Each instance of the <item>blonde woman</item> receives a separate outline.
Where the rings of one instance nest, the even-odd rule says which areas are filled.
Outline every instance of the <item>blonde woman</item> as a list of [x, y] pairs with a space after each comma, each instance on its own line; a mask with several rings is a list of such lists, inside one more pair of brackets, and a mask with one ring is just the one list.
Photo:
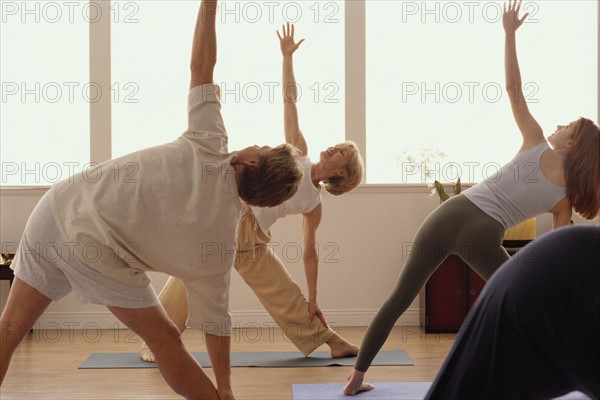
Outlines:
[[[289, 200], [278, 206], [266, 208], [244, 205], [238, 230], [238, 247], [234, 267], [255, 293], [266, 309], [290, 340], [304, 355], [308, 355], [321, 345], [328, 344], [332, 357], [355, 356], [358, 352], [358, 347], [348, 342], [329, 327], [317, 301], [318, 260], [316, 238], [316, 233], [322, 218], [323, 208], [321, 201], [322, 186], [332, 195], [340, 195], [353, 189], [361, 182], [364, 172], [363, 161], [354, 142], [345, 142], [321, 151], [319, 161], [314, 163], [307, 157], [308, 149], [307, 143], [300, 129], [296, 105], [297, 91], [293, 67], [293, 55], [304, 40], [294, 41], [294, 26], [288, 23], [281, 35], [278, 31], [283, 61], [284, 114], [284, 129], [286, 143], [297, 148], [301, 155], [300, 161], [304, 174], [297, 193]], [[302, 214], [303, 259], [308, 291], [308, 300], [303, 293], [269, 245], [271, 226], [279, 219], [292, 214]], [[188, 298], [180, 280], [170, 276], [159, 297], [168, 314], [182, 332], [185, 328], [188, 315]], [[144, 346], [141, 353], [144, 360], [154, 362], [152, 352]], [[217, 327], [206, 326], [206, 332]]]

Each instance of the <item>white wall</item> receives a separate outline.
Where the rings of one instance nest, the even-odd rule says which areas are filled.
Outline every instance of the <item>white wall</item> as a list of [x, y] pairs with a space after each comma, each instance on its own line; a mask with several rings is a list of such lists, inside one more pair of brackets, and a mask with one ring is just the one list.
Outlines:
[[[427, 187], [371, 185], [359, 188], [350, 194], [339, 197], [324, 195], [324, 216], [318, 235], [321, 262], [319, 273], [318, 301], [329, 322], [341, 326], [363, 326], [368, 324], [395, 282], [402, 265], [404, 243], [410, 242], [421, 221], [438, 205], [437, 197], [429, 197]], [[15, 189], [1, 188], [0, 193], [0, 240], [3, 250], [12, 243], [18, 243], [29, 215], [46, 189]], [[82, 328], [87, 324], [97, 324], [103, 327], [116, 327], [117, 320], [102, 306], [78, 305], [71, 294], [62, 301], [52, 304], [40, 320], [40, 327], [50, 329], [58, 327]], [[278, 222], [271, 231], [276, 251], [306, 293], [303, 267], [298, 250], [301, 243], [301, 216], [292, 216]], [[232, 273], [231, 298], [231, 307], [234, 319], [241, 326], [271, 326], [272, 321], [254, 295], [236, 273]], [[418, 298], [397, 323], [418, 323], [419, 308]], [[544, 215], [537, 219], [538, 236], [551, 228], [551, 215]], [[165, 274], [151, 273], [153, 284], [158, 293], [166, 279]], [[4, 306], [8, 293], [8, 282], [3, 280], [0, 284], [0, 307]], [[288, 255], [281, 255], [285, 247]]]

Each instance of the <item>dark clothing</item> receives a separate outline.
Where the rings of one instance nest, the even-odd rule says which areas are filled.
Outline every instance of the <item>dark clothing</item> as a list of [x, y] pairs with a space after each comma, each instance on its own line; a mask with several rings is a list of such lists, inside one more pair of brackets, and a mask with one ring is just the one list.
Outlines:
[[430, 400], [451, 400], [480, 399], [491, 400], [546, 399], [560, 396], [578, 390], [595, 399], [600, 397], [600, 226], [579, 226], [559, 229], [543, 236], [520, 251], [497, 271], [489, 281], [464, 323], [451, 351], [426, 398]]

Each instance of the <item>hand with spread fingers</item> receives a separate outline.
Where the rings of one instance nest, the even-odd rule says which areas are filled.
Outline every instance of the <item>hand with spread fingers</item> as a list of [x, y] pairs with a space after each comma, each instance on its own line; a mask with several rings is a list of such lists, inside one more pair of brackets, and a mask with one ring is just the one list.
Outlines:
[[277, 30], [277, 34], [280, 40], [281, 50], [283, 56], [291, 56], [299, 47], [306, 39], [301, 39], [299, 42], [295, 43], [294, 35], [295, 31], [294, 25], [288, 22], [287, 25], [282, 25], [283, 38]]
[[525, 20], [529, 13], [525, 13], [522, 18], [519, 18], [519, 14], [522, 3], [522, 0], [508, 0], [508, 2], [504, 3], [503, 24], [504, 28], [507, 33], [514, 32], [523, 24]]

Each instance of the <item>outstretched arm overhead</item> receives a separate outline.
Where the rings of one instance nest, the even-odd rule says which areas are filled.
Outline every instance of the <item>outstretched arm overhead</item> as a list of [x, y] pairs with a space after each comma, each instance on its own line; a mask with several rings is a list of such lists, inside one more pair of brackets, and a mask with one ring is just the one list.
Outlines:
[[280, 40], [281, 49], [283, 57], [283, 89], [282, 89], [284, 101], [284, 130], [286, 143], [290, 144], [296, 147], [303, 155], [307, 155], [307, 144], [299, 126], [298, 116], [296, 104], [297, 98], [297, 88], [293, 68], [293, 54], [299, 47], [304, 39], [295, 44], [294, 37], [295, 26], [288, 23], [282, 26], [283, 38], [277, 30], [277, 34]]
[[514, 117], [523, 137], [523, 144], [521, 149], [524, 150], [545, 140], [542, 129], [538, 123], [531, 114], [529, 110], [523, 94], [521, 76], [516, 49], [516, 31], [523, 23], [528, 15], [528, 12], [519, 19], [519, 13], [522, 0], [509, 0], [504, 5], [503, 24], [505, 32], [505, 64], [506, 86], [508, 92], [512, 110]]
[[191, 72], [191, 78], [190, 89], [203, 84], [213, 83], [213, 73], [217, 58], [216, 28], [215, 23], [217, 7], [217, 0], [202, 0], [197, 19], [193, 41], [193, 46], [190, 66]]

